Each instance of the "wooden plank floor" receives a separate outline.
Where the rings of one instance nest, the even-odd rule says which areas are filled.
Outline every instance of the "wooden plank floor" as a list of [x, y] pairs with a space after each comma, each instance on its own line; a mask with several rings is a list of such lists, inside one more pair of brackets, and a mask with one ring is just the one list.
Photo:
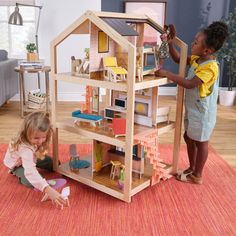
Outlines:
[[[230, 107], [225, 107], [218, 105], [217, 123], [211, 138], [210, 143], [219, 155], [220, 154], [236, 171], [236, 106]], [[19, 102], [9, 101], [11, 102], [6, 103], [0, 107], [0, 143], [8, 143], [11, 138], [16, 134], [19, 128], [22, 121], [20, 115], [19, 106]], [[73, 102], [60, 102], [59, 105], [58, 118], [63, 119], [71, 116], [72, 111], [79, 108], [79, 103]], [[91, 142], [87, 138], [72, 134], [68, 132], [60, 131], [59, 133], [60, 143], [78, 143]], [[160, 106], [171, 106], [171, 117], [174, 118], [175, 114], [175, 96], [160, 96], [159, 103]], [[173, 131], [161, 136], [159, 141], [162, 143], [173, 143]], [[184, 143], [183, 138], [180, 142]]]

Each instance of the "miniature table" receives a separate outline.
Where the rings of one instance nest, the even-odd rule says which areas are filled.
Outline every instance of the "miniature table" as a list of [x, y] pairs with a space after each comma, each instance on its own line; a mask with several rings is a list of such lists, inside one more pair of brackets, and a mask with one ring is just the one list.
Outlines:
[[21, 117], [24, 117], [24, 112], [32, 112], [33, 110], [26, 107], [25, 93], [24, 74], [27, 73], [45, 73], [45, 80], [46, 98], [46, 108], [45, 106], [46, 112], [49, 112], [49, 73], [51, 70], [51, 68], [46, 66], [45, 66], [41, 68], [26, 68], [16, 67], [14, 68], [15, 72], [18, 72], [19, 76], [20, 103], [20, 111]]

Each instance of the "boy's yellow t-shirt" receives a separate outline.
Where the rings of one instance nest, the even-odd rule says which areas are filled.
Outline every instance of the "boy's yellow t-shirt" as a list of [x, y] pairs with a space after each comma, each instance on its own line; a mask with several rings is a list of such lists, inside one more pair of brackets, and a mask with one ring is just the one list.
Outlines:
[[202, 80], [202, 84], [199, 87], [199, 96], [203, 98], [211, 94], [212, 90], [212, 86], [217, 79], [219, 72], [219, 68], [216, 61], [211, 61], [208, 63], [204, 63], [202, 66], [200, 63], [200, 65], [195, 61], [200, 57], [198, 56], [193, 55], [191, 56], [190, 65], [193, 66], [195, 69], [195, 75]]

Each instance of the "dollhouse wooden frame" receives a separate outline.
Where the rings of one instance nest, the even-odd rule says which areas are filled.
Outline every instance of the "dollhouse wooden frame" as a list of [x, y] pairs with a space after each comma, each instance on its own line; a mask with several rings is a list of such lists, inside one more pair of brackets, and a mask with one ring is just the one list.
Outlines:
[[[80, 182], [124, 201], [131, 202], [131, 197], [149, 186], [158, 182], [162, 179], [168, 178], [169, 174], [177, 172], [178, 166], [181, 132], [183, 101], [183, 88], [178, 86], [178, 91], [176, 99], [176, 110], [175, 121], [169, 121], [158, 124], [158, 87], [165, 84], [172, 83], [166, 78], [157, 77], [153, 74], [145, 75], [141, 81], [138, 78], [136, 67], [136, 57], [137, 49], [142, 43], [142, 36], [139, 32], [139, 27], [144, 27], [144, 24], [148, 24], [161, 33], [163, 32], [163, 28], [146, 15], [138, 15], [119, 13], [87, 11], [59, 35], [51, 42], [51, 58], [52, 80], [51, 93], [52, 103], [53, 143], [54, 170], [62, 174]], [[106, 89], [105, 101], [103, 101], [103, 107], [113, 107], [114, 97], [118, 97], [120, 93], [126, 94], [127, 103], [125, 112], [121, 113], [126, 117], [126, 132], [125, 137], [115, 137], [106, 126], [106, 122], [100, 127], [95, 127], [88, 124], [79, 126], [74, 124], [73, 118], [63, 121], [58, 121], [57, 117], [57, 83], [60, 81]], [[90, 34], [90, 49], [89, 76], [83, 77], [70, 72], [66, 73], [58, 73], [57, 52], [57, 46], [72, 34]], [[90, 156], [91, 168], [79, 172], [79, 174], [71, 172], [67, 162], [58, 165], [59, 154], [58, 149], [59, 138], [58, 132], [61, 129], [84, 136], [93, 140], [93, 151]], [[158, 157], [156, 159], [155, 176], [145, 172], [144, 163], [149, 162], [149, 166], [154, 166], [152, 159], [146, 161], [143, 148], [146, 148], [147, 156], [158, 156], [158, 145], [157, 144], [158, 136], [175, 128], [173, 146], [173, 156], [171, 165], [165, 165], [158, 161]], [[151, 115], [152, 127], [138, 124], [134, 118], [135, 100], [136, 92], [144, 89], [151, 89], [151, 104], [153, 113]], [[103, 76], [102, 59], [106, 56], [116, 56], [118, 64], [127, 70], [127, 80], [116, 82], [105, 80]], [[111, 160], [118, 160], [122, 162], [126, 174], [121, 176], [124, 180], [122, 189], [117, 187], [117, 180], [110, 178], [110, 171], [111, 166], [109, 164]], [[173, 41], [180, 49], [180, 53], [179, 76], [185, 76], [185, 72], [187, 53], [187, 45], [177, 37]], [[102, 31], [108, 35], [109, 39], [109, 52], [99, 54], [97, 48], [97, 31]], [[138, 178], [135, 174], [136, 163], [140, 166]], [[137, 147], [137, 155], [142, 158], [134, 157], [134, 147]], [[103, 111], [100, 105], [97, 114], [101, 115]], [[161, 166], [164, 174], [161, 176], [158, 168]], [[100, 167], [97, 167], [99, 158], [100, 163]], [[152, 148], [149, 143], [154, 143]], [[165, 112], [164, 116], [169, 116]]]

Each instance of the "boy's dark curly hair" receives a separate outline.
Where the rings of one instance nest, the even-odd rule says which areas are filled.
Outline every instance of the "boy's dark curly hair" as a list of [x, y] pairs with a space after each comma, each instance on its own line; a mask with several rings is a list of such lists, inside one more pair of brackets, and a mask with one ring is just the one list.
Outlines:
[[217, 22], [214, 22], [204, 29], [203, 30], [204, 35], [205, 33], [206, 39], [206, 46], [212, 49], [216, 52], [217, 51], [222, 47], [225, 40], [228, 36], [228, 27], [225, 23], [220, 21], [215, 21]]

